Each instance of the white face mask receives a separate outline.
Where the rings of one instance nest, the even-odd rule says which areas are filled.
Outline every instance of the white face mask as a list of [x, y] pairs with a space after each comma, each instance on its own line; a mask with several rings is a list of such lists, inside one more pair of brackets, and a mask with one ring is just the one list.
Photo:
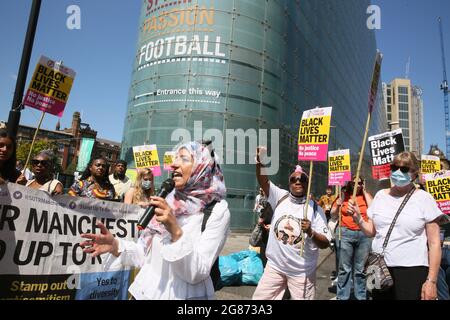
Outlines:
[[154, 183], [150, 180], [143, 180], [141, 183], [141, 185], [144, 190], [148, 190], [151, 189], [151, 188], [153, 184]]
[[412, 179], [409, 173], [403, 173], [400, 169], [396, 170], [398, 171], [392, 172], [391, 176], [391, 180], [392, 184], [398, 187], [404, 187], [410, 184]]

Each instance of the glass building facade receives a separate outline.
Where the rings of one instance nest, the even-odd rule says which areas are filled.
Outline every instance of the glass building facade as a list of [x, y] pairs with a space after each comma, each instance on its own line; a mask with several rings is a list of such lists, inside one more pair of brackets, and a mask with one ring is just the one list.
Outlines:
[[[141, 11], [139, 37], [134, 65], [122, 146], [122, 156], [133, 166], [132, 146], [156, 143], [160, 156], [177, 144], [180, 128], [187, 129], [193, 139], [213, 137], [215, 148], [221, 151], [228, 194], [227, 199], [232, 214], [231, 229], [250, 229], [256, 219], [252, 213], [254, 199], [258, 186], [255, 177], [255, 166], [249, 163], [253, 156], [255, 144], [251, 137], [268, 129], [269, 151], [275, 149], [270, 140], [272, 129], [278, 130], [277, 146], [280, 153], [279, 172], [269, 178], [276, 184], [287, 187], [289, 173], [297, 163], [297, 146], [299, 123], [303, 111], [318, 106], [333, 106], [330, 150], [350, 147], [355, 168], [365, 126], [368, 107], [368, 95], [376, 53], [376, 42], [374, 32], [366, 27], [368, 0], [329, 1], [325, 0], [184, 0], [177, 1], [145, 0]], [[312, 192], [317, 195], [324, 193], [327, 182], [327, 163], [315, 164]], [[380, 133], [385, 122], [383, 108], [376, 106], [370, 133]], [[366, 161], [363, 168], [364, 176], [370, 176], [369, 152], [366, 148]], [[236, 147], [247, 133], [245, 150]], [[227, 132], [238, 136], [233, 144]], [[156, 179], [157, 187], [164, 177]], [[309, 164], [301, 163], [307, 169]]]

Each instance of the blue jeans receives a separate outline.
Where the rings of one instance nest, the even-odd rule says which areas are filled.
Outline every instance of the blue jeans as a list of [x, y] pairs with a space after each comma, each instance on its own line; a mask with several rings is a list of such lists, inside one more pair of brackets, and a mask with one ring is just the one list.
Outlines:
[[438, 289], [438, 296], [439, 300], [449, 300], [450, 298], [449, 288], [450, 286], [450, 248], [448, 247], [443, 247], [442, 250], [441, 269], [440, 267], [437, 287]]
[[341, 230], [341, 236], [340, 247], [338, 251], [339, 256], [339, 264], [337, 288], [337, 300], [349, 300], [351, 292], [352, 286], [354, 286], [354, 295], [357, 300], [366, 300], [366, 276], [364, 273], [364, 268], [371, 246], [371, 240], [364, 235], [362, 231], [355, 231], [342, 227]]

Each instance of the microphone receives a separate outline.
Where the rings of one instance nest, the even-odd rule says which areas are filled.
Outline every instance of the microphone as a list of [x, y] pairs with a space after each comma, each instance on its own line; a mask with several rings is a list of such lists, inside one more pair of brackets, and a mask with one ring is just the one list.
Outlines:
[[[140, 231], [145, 229], [153, 217], [155, 213], [155, 206], [151, 205], [153, 206], [149, 206], [139, 220], [137, 225], [137, 229]], [[167, 179], [162, 183], [161, 188], [158, 194], [156, 195], [159, 197], [165, 198], [169, 193], [171, 193], [175, 186], [175, 182], [171, 179]]]

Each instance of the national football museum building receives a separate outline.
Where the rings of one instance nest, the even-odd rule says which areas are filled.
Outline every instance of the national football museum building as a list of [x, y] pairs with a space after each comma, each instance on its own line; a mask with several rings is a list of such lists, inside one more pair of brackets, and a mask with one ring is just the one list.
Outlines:
[[[142, 6], [137, 47], [124, 130], [122, 154], [132, 168], [134, 164], [132, 146], [156, 143], [160, 157], [175, 146], [180, 139], [211, 139], [222, 160], [228, 193], [227, 198], [232, 215], [231, 229], [250, 229], [255, 221], [252, 211], [257, 185], [253, 155], [257, 144], [267, 144], [273, 161], [279, 159], [270, 178], [276, 184], [287, 187], [289, 173], [297, 163], [297, 144], [300, 119], [303, 111], [318, 106], [333, 107], [329, 149], [351, 149], [353, 169], [357, 161], [367, 116], [368, 96], [376, 53], [375, 33], [367, 27], [369, 1], [362, 0], [145, 0]], [[318, 195], [323, 192], [327, 183], [327, 163], [315, 164], [312, 192]], [[385, 122], [383, 108], [377, 105], [373, 114], [371, 133], [381, 133]], [[368, 160], [363, 167], [363, 174], [370, 176]], [[155, 180], [158, 186], [167, 173]]]

